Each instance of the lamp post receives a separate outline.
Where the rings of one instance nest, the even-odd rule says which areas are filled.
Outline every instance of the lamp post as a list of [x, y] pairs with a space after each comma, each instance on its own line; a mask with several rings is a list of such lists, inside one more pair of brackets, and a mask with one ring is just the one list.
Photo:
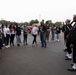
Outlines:
[[41, 15], [39, 15], [39, 24], [40, 26], [41, 16]]

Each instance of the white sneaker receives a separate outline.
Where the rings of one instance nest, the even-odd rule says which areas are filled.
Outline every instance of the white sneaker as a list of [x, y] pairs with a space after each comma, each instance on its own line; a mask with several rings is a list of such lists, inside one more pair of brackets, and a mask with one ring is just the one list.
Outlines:
[[69, 54], [68, 58], [72, 59], [72, 54]]
[[58, 41], [57, 38], [56, 41]]
[[56, 40], [59, 41], [59, 40], [60, 39]]
[[32, 47], [34, 47], [34, 44], [32, 44]]
[[51, 40], [51, 42], [54, 42], [54, 40]]
[[72, 67], [72, 68], [76, 69], [76, 65], [75, 63]]
[[8, 46], [6, 46], [4, 47], [8, 48]]
[[8, 45], [8, 48], [10, 48], [10, 45]]
[[69, 55], [67, 51], [66, 57], [69, 57]]

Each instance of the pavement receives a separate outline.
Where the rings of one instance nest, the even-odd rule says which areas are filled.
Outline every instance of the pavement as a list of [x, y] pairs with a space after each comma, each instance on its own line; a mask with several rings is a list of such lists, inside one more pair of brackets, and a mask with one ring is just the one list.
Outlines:
[[0, 52], [0, 75], [76, 75], [76, 72], [71, 72], [66, 69], [70, 68], [70, 63], [71, 65], [72, 61], [69, 61], [65, 60], [65, 52], [63, 50], [63, 36], [61, 33], [60, 40], [58, 43], [57, 41], [53, 42], [48, 42], [47, 44], [47, 48], [41, 48], [41, 44], [39, 38], [39, 37], [38, 35], [37, 42], [38, 40], [38, 45], [33, 47], [32, 47], [31, 43], [32, 45], [32, 39], [33, 39], [31, 35], [32, 34], [28, 35], [28, 45], [23, 45], [22, 43], [20, 47], [15, 46], [7, 49], [5, 48], [1, 51]]

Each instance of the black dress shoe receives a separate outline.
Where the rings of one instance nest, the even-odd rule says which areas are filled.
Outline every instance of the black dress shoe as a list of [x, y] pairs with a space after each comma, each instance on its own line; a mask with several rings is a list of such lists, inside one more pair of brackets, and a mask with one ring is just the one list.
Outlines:
[[70, 64], [72, 66], [75, 64]]
[[67, 52], [67, 49], [64, 49], [64, 52]]
[[43, 47], [45, 46], [40, 46]]
[[20, 46], [20, 44], [17, 44], [17, 46]]
[[28, 45], [27, 42], [26, 45]]
[[65, 60], [72, 60], [72, 58], [65, 58]]
[[76, 71], [76, 69], [72, 68], [70, 68], [66, 70], [70, 71]]
[[66, 56], [64, 57], [68, 58], [68, 56]]
[[46, 48], [46, 46], [43, 47]]
[[1, 48], [0, 48], [1, 51], [3, 49]]

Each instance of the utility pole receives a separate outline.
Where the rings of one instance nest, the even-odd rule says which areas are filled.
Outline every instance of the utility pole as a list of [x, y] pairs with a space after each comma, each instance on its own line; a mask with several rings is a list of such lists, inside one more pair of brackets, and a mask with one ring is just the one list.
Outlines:
[[40, 26], [41, 19], [41, 15], [39, 15], [39, 24]]

